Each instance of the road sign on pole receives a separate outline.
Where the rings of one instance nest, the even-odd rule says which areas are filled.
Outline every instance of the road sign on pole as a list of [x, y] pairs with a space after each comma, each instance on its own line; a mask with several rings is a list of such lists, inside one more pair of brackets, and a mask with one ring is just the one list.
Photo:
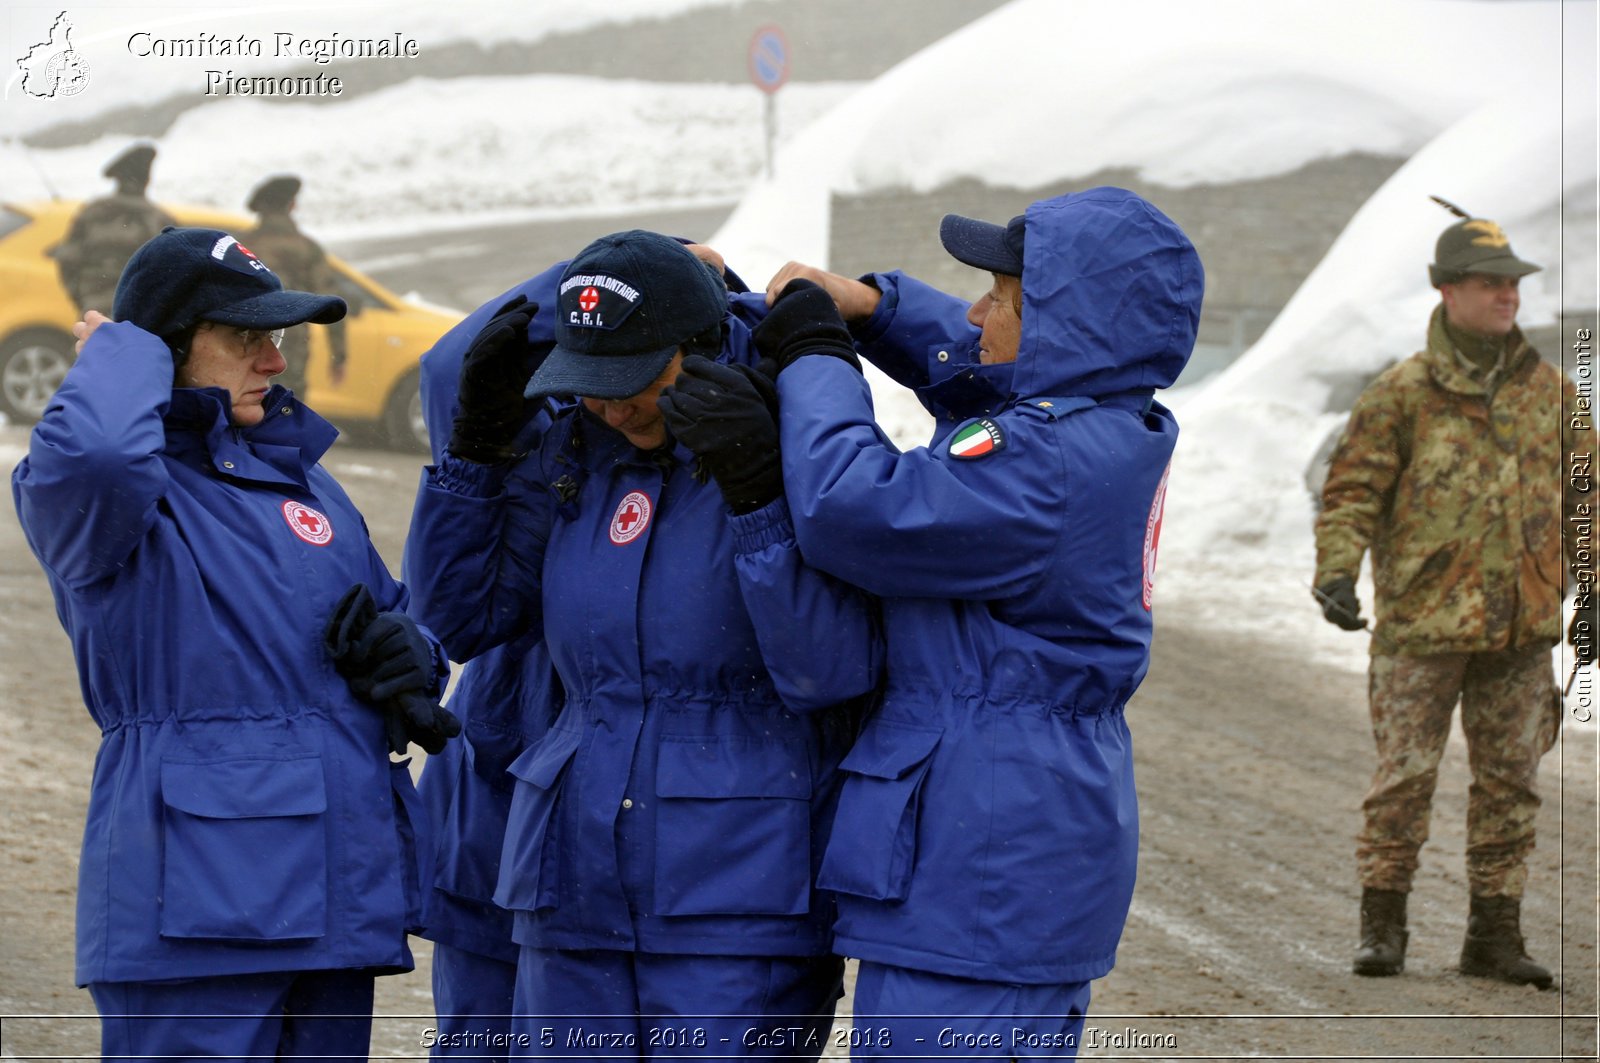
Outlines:
[[790, 71], [790, 49], [786, 38], [781, 29], [773, 24], [757, 28], [750, 41], [747, 60], [751, 80], [764, 92], [770, 95], [775, 93], [787, 82]]
[[747, 64], [751, 80], [764, 94], [764, 116], [766, 175], [770, 179], [773, 174], [773, 155], [775, 135], [775, 95], [789, 78], [791, 53], [787, 40], [781, 29], [774, 25], [766, 25], [757, 29], [751, 38], [747, 56]]

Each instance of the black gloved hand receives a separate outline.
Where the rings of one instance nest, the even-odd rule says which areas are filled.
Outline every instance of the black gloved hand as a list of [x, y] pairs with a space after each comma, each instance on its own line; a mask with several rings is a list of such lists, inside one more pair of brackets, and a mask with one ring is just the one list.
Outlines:
[[349, 679], [365, 670], [354, 659], [354, 649], [360, 635], [377, 616], [375, 600], [366, 584], [358, 583], [351, 586], [340, 599], [325, 628], [324, 641], [339, 673]]
[[1597, 656], [1597, 633], [1595, 627], [1595, 614], [1591, 603], [1592, 599], [1587, 595], [1580, 595], [1567, 631], [1567, 639], [1574, 652], [1573, 658], [1575, 667], [1584, 667], [1593, 663]]
[[386, 701], [384, 707], [391, 751], [400, 754], [405, 753], [407, 741], [413, 742], [430, 754], [437, 754], [443, 750], [448, 740], [461, 734], [462, 726], [458, 718], [434, 699], [419, 692], [404, 692]]
[[431, 754], [441, 752], [446, 740], [461, 733], [460, 721], [424, 692], [434, 683], [433, 650], [409, 616], [395, 612], [379, 613], [374, 599], [365, 584], [355, 584], [341, 597], [325, 629], [324, 639], [337, 669], [357, 696], [377, 706], [384, 715], [387, 745], [393, 753], [404, 754], [409, 742], [414, 742]]
[[[362, 684], [365, 698], [380, 706], [385, 714], [390, 749], [404, 754], [408, 739], [433, 754], [442, 750], [446, 740], [461, 733], [460, 721], [427, 694], [437, 680], [433, 649], [412, 618], [400, 611], [379, 612], [357, 638], [350, 656], [364, 669]], [[353, 682], [353, 689], [362, 690]]]
[[764, 361], [770, 359], [776, 368], [770, 374], [775, 377], [801, 356], [816, 354], [834, 356], [847, 362], [859, 372], [861, 368], [850, 334], [831, 296], [823, 289], [809, 280], [797, 277], [786, 285], [763, 320], [753, 331], [752, 338]]
[[1325, 620], [1347, 631], [1361, 630], [1367, 627], [1367, 621], [1360, 616], [1360, 603], [1355, 591], [1355, 580], [1350, 577], [1337, 577], [1314, 589], [1314, 596], [1321, 606]]
[[436, 681], [435, 659], [432, 646], [423, 635], [412, 618], [401, 611], [379, 612], [356, 638], [351, 654], [369, 686], [368, 698], [376, 703], [400, 694], [430, 690]]
[[526, 401], [522, 395], [529, 379], [552, 347], [551, 343], [530, 343], [527, 329], [539, 307], [520, 294], [501, 306], [474, 338], [463, 359], [458, 385], [457, 410], [447, 451], [461, 458], [488, 465], [514, 458], [512, 442], [536, 405]]
[[783, 492], [776, 415], [776, 393], [770, 380], [748, 367], [723, 365], [696, 354], [684, 358], [679, 378], [656, 401], [672, 434], [699, 457], [701, 466], [715, 479], [727, 505], [737, 514], [749, 513], [773, 501]]

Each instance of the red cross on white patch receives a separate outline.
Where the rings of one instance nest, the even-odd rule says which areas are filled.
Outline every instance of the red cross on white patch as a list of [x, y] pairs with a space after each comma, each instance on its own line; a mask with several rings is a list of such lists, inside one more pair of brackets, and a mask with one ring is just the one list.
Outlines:
[[599, 293], [596, 287], [591, 286], [584, 289], [580, 294], [578, 302], [581, 310], [587, 313], [595, 310], [599, 302]]
[[612, 519], [609, 532], [611, 541], [617, 545], [625, 545], [635, 539], [645, 531], [650, 521], [652, 509], [649, 497], [643, 493], [635, 491], [627, 494], [620, 503]]
[[1153, 583], [1164, 511], [1164, 504], [1171, 468], [1170, 461], [1157, 487], [1148, 517], [1143, 552], [1143, 574], [1142, 603], [1145, 611], [1151, 611], [1153, 602]]
[[333, 537], [333, 529], [327, 517], [314, 509], [292, 500], [283, 502], [282, 513], [291, 530], [302, 540], [313, 545], [323, 546], [330, 542]]

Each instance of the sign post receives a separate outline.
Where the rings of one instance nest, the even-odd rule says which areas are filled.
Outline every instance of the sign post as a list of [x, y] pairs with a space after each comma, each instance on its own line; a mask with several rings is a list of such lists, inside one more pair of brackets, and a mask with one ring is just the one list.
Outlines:
[[774, 24], [759, 27], [752, 36], [748, 49], [747, 64], [751, 80], [764, 94], [765, 172], [769, 180], [773, 175], [773, 161], [776, 119], [775, 110], [775, 96], [789, 78], [791, 54], [787, 40], [781, 29]]

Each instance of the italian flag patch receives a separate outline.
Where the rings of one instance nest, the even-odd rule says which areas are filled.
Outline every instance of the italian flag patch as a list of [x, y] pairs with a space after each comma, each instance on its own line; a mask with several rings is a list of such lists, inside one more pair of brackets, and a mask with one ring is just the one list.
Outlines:
[[981, 418], [957, 431], [951, 438], [948, 450], [951, 457], [969, 460], [984, 457], [1004, 449], [1006, 442], [1004, 433], [998, 424], [987, 418]]

